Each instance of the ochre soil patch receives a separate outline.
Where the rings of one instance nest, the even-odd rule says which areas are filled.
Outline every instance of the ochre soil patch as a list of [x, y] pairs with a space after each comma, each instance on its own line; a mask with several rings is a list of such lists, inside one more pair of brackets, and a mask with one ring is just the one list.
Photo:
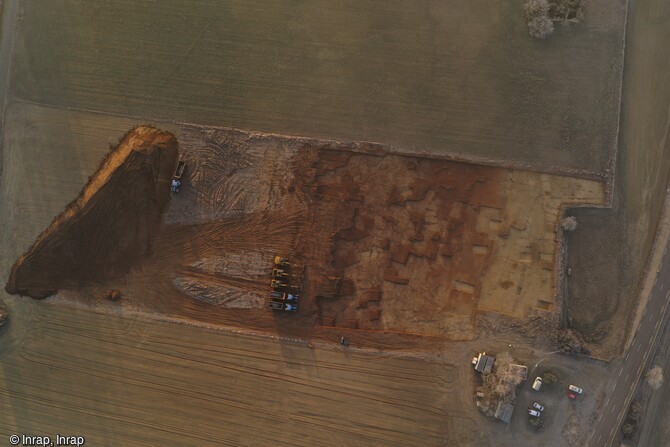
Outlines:
[[[361, 342], [380, 347], [417, 345], [416, 335], [466, 340], [474, 335], [474, 317], [479, 310], [495, 311], [519, 318], [555, 310], [552, 269], [555, 256], [559, 209], [564, 202], [602, 204], [602, 184], [591, 181], [462, 163], [386, 154], [378, 146], [318, 144], [292, 139], [185, 125], [180, 132], [180, 156], [188, 162], [181, 193], [173, 196], [161, 226], [156, 222], [151, 254], [121, 280], [101, 275], [97, 284], [82, 288], [70, 287], [61, 295], [77, 300], [103, 302], [111, 290], [118, 290], [122, 298], [113, 305], [135, 307], [161, 315], [202, 322], [230, 325], [291, 336], [333, 338], [346, 332]], [[273, 255], [291, 258], [291, 283], [303, 286], [299, 313], [272, 313], [267, 306]], [[44, 278], [59, 278], [68, 272], [57, 269]], [[111, 204], [119, 192], [109, 191]]]
[[[490, 253], [480, 254], [473, 250], [474, 245], [493, 245], [489, 235], [476, 230], [477, 209], [483, 206], [499, 209], [504, 201], [495, 189], [505, 170], [466, 164], [389, 155], [383, 156], [365, 155], [342, 151], [305, 148], [297, 159], [310, 165], [297, 170], [311, 173], [300, 177], [298, 181], [310, 179], [299, 187], [312, 198], [314, 219], [308, 220], [320, 226], [330, 224], [334, 236], [330, 251], [330, 262], [322, 265], [324, 273], [315, 276], [318, 312], [335, 317], [335, 326], [352, 327], [355, 321], [358, 329], [381, 330], [429, 334], [446, 334], [454, 339], [471, 337], [479, 295], [476, 285], [487, 267]], [[333, 277], [351, 281], [354, 287], [348, 294], [322, 292], [318, 278]], [[452, 293], [454, 281], [470, 285], [470, 289], [460, 293]]]
[[[388, 155], [373, 155], [303, 146], [297, 158], [296, 182], [310, 204], [310, 216], [298, 239], [310, 238], [299, 251], [309, 258], [305, 262], [317, 274], [313, 276], [317, 311], [331, 326], [406, 333], [441, 334], [453, 339], [470, 338], [474, 330], [474, 319], [478, 310], [493, 311], [519, 318], [555, 312], [554, 270], [559, 212], [563, 203], [601, 203], [603, 195], [602, 185], [584, 180], [447, 161]], [[313, 235], [317, 233], [332, 235], [329, 256], [311, 251]], [[349, 285], [347, 292], [328, 286], [337, 281]]]
[[172, 134], [149, 127], [136, 127], [128, 132], [108, 155], [80, 193], [38, 238], [28, 252], [19, 258], [13, 267], [6, 288], [7, 292], [43, 298], [64, 287], [73, 287], [118, 277], [129, 272], [132, 266], [150, 253], [152, 241], [170, 198], [168, 187], [177, 158], [177, 140]]

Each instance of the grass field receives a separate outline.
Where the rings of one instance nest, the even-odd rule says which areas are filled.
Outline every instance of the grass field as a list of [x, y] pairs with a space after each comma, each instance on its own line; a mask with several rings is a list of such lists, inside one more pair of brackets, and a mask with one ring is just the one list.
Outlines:
[[551, 38], [540, 42], [529, 37], [523, 22], [521, 0], [471, 1], [323, 1], [149, 1], [121, 0], [113, 2], [61, 0], [46, 1], [25, 0], [12, 69], [13, 94], [20, 99], [54, 105], [255, 130], [347, 140], [376, 141], [407, 151], [443, 155], [454, 154], [523, 163], [545, 169], [572, 169], [601, 172], [606, 168], [616, 143], [625, 0], [590, 0], [583, 27], [559, 27]]
[[629, 326], [631, 312], [637, 303], [641, 276], [644, 272], [656, 232], [668, 183], [670, 160], [670, 83], [667, 74], [670, 70], [670, 58], [665, 44], [670, 38], [670, 7], [665, 1], [647, 0], [632, 4], [629, 19], [620, 144], [616, 176], [615, 207], [611, 210], [580, 210], [576, 212], [581, 227], [569, 238], [569, 250], [573, 274], [570, 283], [569, 311], [573, 322], [578, 329], [595, 336], [600, 345], [599, 354], [607, 357], [623, 347], [627, 332], [620, 329]]

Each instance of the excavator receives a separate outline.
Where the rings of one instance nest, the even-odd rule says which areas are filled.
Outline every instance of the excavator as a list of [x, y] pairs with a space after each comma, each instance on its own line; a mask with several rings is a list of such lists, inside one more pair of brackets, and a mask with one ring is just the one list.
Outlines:
[[178, 162], [171, 184], [171, 191], [178, 194], [181, 183], [181, 178], [184, 172], [186, 164], [185, 160], [180, 159]]

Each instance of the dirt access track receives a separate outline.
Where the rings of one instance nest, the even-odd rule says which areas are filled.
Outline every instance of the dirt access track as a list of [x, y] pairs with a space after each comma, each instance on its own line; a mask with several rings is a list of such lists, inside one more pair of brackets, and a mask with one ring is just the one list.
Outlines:
[[[380, 147], [292, 139], [213, 128], [186, 126], [180, 130], [180, 156], [188, 163], [181, 193], [172, 196], [163, 223], [145, 231], [155, 232], [150, 254], [120, 281], [71, 277], [74, 273], [64, 271], [43, 235], [28, 253], [45, 271], [9, 281], [15, 290], [30, 290], [34, 281], [44, 288], [43, 278], [59, 277], [57, 284], [79, 284], [75, 287], [61, 287], [61, 296], [81, 301], [101, 300], [111, 288], [121, 290], [124, 304], [174, 317], [305, 336], [315, 331], [350, 330], [373, 338], [395, 333], [466, 339], [474, 336], [474, 319], [478, 311], [493, 311], [519, 318], [556, 311], [554, 283], [558, 221], [563, 205], [601, 205], [605, 197], [601, 182], [448, 161], [385, 154]], [[292, 259], [292, 281], [303, 285], [300, 313], [288, 315], [271, 313], [266, 306], [273, 255], [278, 254]], [[97, 210], [131, 199], [136, 189], [118, 185], [101, 188], [89, 200]], [[136, 222], [111, 213], [98, 212], [81, 215], [88, 228], [110, 225], [129, 233], [137, 232]], [[128, 264], [107, 246], [105, 252], [88, 245], [85, 251], [113, 263]], [[125, 162], [114, 177], [132, 184], [133, 172]], [[87, 239], [67, 239], [73, 248]], [[47, 232], [51, 240], [58, 239], [59, 229]], [[158, 180], [167, 191], [169, 175]], [[39, 259], [52, 261], [56, 273]]]

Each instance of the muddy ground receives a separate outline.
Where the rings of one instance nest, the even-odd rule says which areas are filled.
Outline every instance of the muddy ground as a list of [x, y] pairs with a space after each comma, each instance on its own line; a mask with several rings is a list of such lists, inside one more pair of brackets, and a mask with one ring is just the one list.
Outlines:
[[[109, 290], [120, 290], [125, 302], [153, 313], [302, 337], [350, 331], [379, 347], [412, 334], [456, 340], [474, 338], [476, 313], [486, 310], [522, 319], [556, 313], [554, 268], [560, 208], [565, 204], [603, 204], [603, 184], [592, 181], [414, 157], [355, 153], [351, 147], [194, 126], [182, 126], [179, 132], [181, 157], [188, 163], [180, 194], [173, 195], [163, 225], [155, 225], [150, 256], [121, 281], [88, 281], [88, 287], [62, 287], [64, 296], [89, 303], [104, 299]], [[292, 260], [289, 282], [301, 289], [301, 311], [296, 315], [273, 314], [267, 308], [272, 259], [279, 254]], [[121, 183], [101, 189], [91, 201], [100, 212], [83, 214], [89, 228], [95, 228], [95, 219], [134, 234], [138, 227], [118, 214], [103, 210], [134, 191]], [[53, 255], [47, 248], [58, 243], [56, 235], [46, 249], [36, 247], [30, 255], [36, 259]], [[46, 266], [41, 274], [32, 274], [32, 281], [41, 284], [54, 272]], [[106, 262], [127, 264], [110, 252], [104, 255]], [[114, 177], [131, 183], [132, 170]], [[79, 249], [96, 253], [97, 245]], [[20, 290], [30, 290], [28, 277]], [[161, 178], [159, 184], [167, 185], [169, 178]], [[372, 145], [367, 152], [380, 152]], [[86, 237], [75, 242], [85, 245]]]

